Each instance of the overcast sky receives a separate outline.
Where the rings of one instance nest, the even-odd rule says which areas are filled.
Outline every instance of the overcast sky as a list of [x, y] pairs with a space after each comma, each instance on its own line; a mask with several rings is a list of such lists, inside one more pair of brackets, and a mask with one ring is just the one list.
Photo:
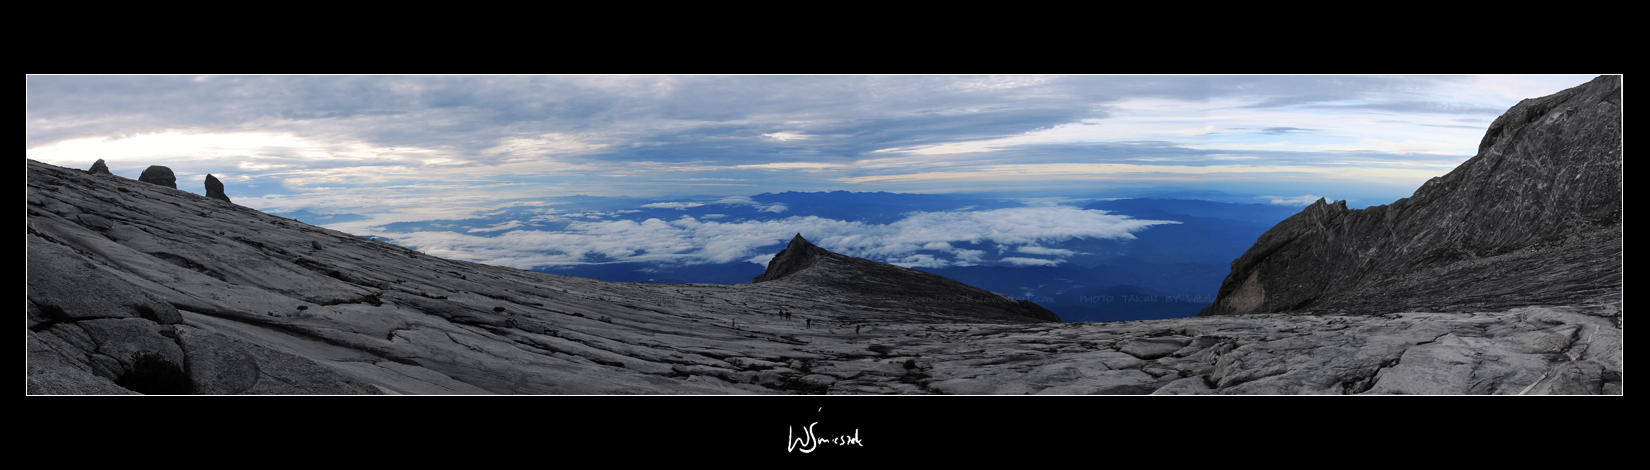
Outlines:
[[197, 192], [206, 172], [225, 181], [235, 202], [262, 210], [366, 213], [383, 221], [452, 218], [546, 197], [577, 194], [658, 198], [754, 195], [762, 192], [839, 190], [913, 192], [1076, 191], [1107, 187], [1239, 188], [1282, 201], [1321, 194], [1328, 188], [1376, 185], [1398, 198], [1472, 156], [1489, 122], [1521, 99], [1542, 96], [1586, 82], [1589, 76], [1023, 76], [28, 76], [26, 142], [28, 158], [79, 169], [104, 158], [115, 173], [134, 178], [147, 165], [166, 165], [178, 172], [180, 189]]

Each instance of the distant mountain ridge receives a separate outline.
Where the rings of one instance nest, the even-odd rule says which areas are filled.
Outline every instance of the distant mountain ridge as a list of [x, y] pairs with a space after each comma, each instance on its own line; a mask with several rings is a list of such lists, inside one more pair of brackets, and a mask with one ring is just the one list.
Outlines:
[[1382, 313], [1401, 311], [1477, 311], [1535, 305], [1617, 302], [1623, 289], [1623, 178], [1621, 76], [1602, 76], [1582, 85], [1544, 97], [1521, 101], [1493, 122], [1480, 144], [1478, 154], [1444, 176], [1429, 180], [1411, 196], [1387, 205], [1355, 210], [1322, 199], [1267, 231], [1233, 264], [1214, 301], [1200, 316], [1271, 312]]

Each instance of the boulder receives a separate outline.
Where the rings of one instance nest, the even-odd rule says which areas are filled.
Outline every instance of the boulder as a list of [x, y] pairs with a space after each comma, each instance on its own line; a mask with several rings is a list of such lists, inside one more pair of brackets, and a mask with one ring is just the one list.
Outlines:
[[176, 189], [176, 178], [172, 170], [164, 166], [155, 165], [147, 168], [140, 175], [139, 180], [141, 181]]

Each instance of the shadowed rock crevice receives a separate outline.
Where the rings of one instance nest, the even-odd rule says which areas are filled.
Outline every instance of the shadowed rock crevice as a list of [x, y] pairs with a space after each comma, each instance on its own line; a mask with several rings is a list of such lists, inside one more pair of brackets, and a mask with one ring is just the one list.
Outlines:
[[146, 353], [140, 353], [133, 359], [131, 368], [115, 380], [116, 385], [146, 395], [184, 395], [193, 393], [193, 385], [188, 374], [178, 365], [158, 355]]

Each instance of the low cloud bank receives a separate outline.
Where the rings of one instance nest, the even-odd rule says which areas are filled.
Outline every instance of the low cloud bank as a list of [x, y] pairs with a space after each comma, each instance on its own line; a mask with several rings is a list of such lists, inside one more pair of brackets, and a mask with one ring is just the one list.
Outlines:
[[[889, 224], [876, 224], [808, 216], [794, 216], [781, 219], [722, 222], [685, 216], [675, 219], [574, 221], [561, 231], [513, 230], [492, 237], [440, 231], [382, 234], [398, 243], [437, 256], [529, 269], [548, 266], [610, 262], [653, 262], [700, 264], [746, 261], [765, 265], [775, 247], [799, 232], [821, 246], [845, 254], [913, 267], [940, 267], [988, 263], [984, 251], [954, 245], [987, 242], [1016, 247], [1015, 252], [1051, 258], [1007, 257], [996, 261], [1017, 265], [1054, 265], [1076, 252], [1039, 246], [1077, 238], [1134, 239], [1134, 233], [1151, 226], [1179, 222], [1136, 219], [1103, 211], [1065, 206], [1046, 206], [973, 211], [917, 212]], [[507, 222], [487, 228], [495, 231], [511, 225]]]

